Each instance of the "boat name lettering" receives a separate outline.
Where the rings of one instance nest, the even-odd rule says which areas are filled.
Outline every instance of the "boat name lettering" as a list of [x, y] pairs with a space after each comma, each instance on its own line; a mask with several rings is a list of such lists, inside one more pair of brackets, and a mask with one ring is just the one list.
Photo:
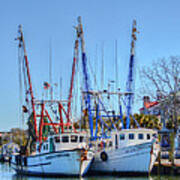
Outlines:
[[145, 149], [145, 147], [141, 146], [138, 147], [129, 149], [128, 149], [124, 152], [127, 153], [131, 153], [141, 150]]
[[58, 154], [60, 155], [55, 155], [46, 157], [46, 159], [52, 159], [58, 157], [66, 157], [64, 156], [68, 157], [70, 155], [68, 154]]

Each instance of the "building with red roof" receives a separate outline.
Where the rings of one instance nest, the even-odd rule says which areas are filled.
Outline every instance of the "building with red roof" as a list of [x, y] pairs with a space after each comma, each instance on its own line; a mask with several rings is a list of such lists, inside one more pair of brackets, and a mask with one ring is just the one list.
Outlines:
[[158, 101], [150, 101], [150, 97], [148, 96], [144, 96], [143, 99], [143, 107], [139, 109], [139, 110], [141, 114], [145, 114], [158, 115], [156, 116], [160, 115], [160, 105]]

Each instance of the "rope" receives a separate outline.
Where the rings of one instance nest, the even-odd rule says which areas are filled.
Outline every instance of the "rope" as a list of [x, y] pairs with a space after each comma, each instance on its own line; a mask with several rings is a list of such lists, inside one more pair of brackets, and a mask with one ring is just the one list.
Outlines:
[[[22, 109], [22, 102], [23, 104], [22, 100], [23, 102], [22, 97], [22, 75], [21, 77], [22, 63], [21, 65], [22, 61], [22, 57], [21, 50], [22, 49], [18, 48], [18, 71], [19, 85], [19, 126], [20, 128], [22, 124], [24, 124], [23, 114]], [[20, 144], [22, 145], [22, 140], [20, 140]], [[21, 121], [22, 119], [22, 123], [21, 125]]]
[[99, 89], [97, 82], [96, 74], [94, 72], [91, 64], [90, 61], [87, 61], [90, 68], [91, 73], [93, 74], [94, 84], [96, 89]]
[[77, 53], [76, 60], [76, 66], [75, 70], [76, 68], [75, 76], [76, 86], [74, 86], [74, 91], [73, 91], [75, 96], [74, 105], [74, 115], [77, 119], [77, 104], [79, 104], [78, 101], [79, 89], [78, 84], [79, 86], [79, 80], [78, 76], [79, 66], [78, 67], [79, 55], [78, 57], [79, 53]]

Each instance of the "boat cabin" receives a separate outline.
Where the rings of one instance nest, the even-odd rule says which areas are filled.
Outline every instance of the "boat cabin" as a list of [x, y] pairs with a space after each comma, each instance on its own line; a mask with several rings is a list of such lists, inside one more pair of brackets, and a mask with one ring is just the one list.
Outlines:
[[144, 143], [146, 142], [150, 142], [155, 138], [157, 138], [157, 132], [151, 129], [146, 129], [140, 128], [142, 129], [124, 129], [118, 132], [114, 132], [112, 133], [112, 137], [114, 144], [114, 146], [115, 148], [127, 146], [131, 145]]
[[[47, 153], [55, 151], [65, 150], [72, 149], [81, 148], [85, 148], [86, 144], [87, 144], [88, 140], [87, 134], [83, 133], [62, 133], [64, 134], [50, 136], [47, 141], [43, 142], [43, 144], [41, 146], [41, 153]], [[39, 144], [37, 147], [37, 153], [39, 150]]]

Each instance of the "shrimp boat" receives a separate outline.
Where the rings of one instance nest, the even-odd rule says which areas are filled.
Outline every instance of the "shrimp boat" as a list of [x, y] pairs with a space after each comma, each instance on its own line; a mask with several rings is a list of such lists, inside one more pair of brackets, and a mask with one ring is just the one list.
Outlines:
[[36, 144], [37, 148], [35, 152], [27, 156], [18, 155], [13, 157], [12, 162], [12, 166], [18, 174], [28, 175], [45, 176], [84, 176], [87, 172], [93, 158], [93, 152], [87, 149], [86, 144], [87, 140], [86, 134], [81, 133], [77, 134], [69, 133], [65, 133], [61, 135], [57, 135], [49, 136], [48, 139], [41, 144], [41, 150], [39, 153], [39, 143]]
[[[23, 55], [21, 60], [23, 64], [24, 75], [27, 75], [24, 79], [25, 85], [25, 102], [27, 106], [23, 105], [23, 110], [24, 116], [28, 116], [28, 130], [29, 138], [25, 146], [20, 150], [20, 154], [12, 157], [12, 166], [16, 173], [22, 175], [45, 176], [84, 176], [87, 172], [90, 166], [94, 156], [94, 152], [89, 148], [88, 135], [86, 132], [78, 131], [75, 129], [70, 117], [71, 111], [72, 96], [73, 84], [77, 51], [77, 39], [75, 42], [75, 51], [73, 61], [72, 75], [71, 79], [69, 95], [68, 100], [64, 101], [54, 100], [37, 100], [34, 98], [29, 68], [29, 64], [25, 47], [24, 39], [22, 31], [22, 27], [20, 25], [19, 30], [19, 37], [16, 39], [19, 40], [19, 52]], [[46, 82], [44, 84], [47, 89], [50, 85]]]
[[[139, 128], [134, 129], [130, 129], [130, 118], [133, 92], [132, 88], [134, 59], [134, 47], [136, 39], [136, 23], [134, 20], [133, 25], [132, 33], [131, 54], [129, 69], [130, 69], [128, 78], [127, 89], [127, 93], [115, 92], [111, 92], [108, 90], [94, 91], [90, 89], [87, 69], [85, 53], [82, 57], [84, 64], [84, 68], [85, 89], [83, 92], [83, 96], [85, 100], [85, 107], [88, 111], [88, 118], [90, 122], [90, 131], [91, 141], [92, 145], [95, 150], [95, 155], [94, 160], [90, 169], [90, 173], [119, 173], [119, 175], [130, 173], [141, 173], [146, 174], [150, 173], [152, 169], [158, 154], [160, 148], [158, 142], [157, 137], [157, 133], [155, 130]], [[103, 94], [106, 94], [107, 99], [110, 99], [110, 95], [118, 95], [119, 108], [120, 114], [115, 116], [115, 111], [109, 110], [105, 107]], [[115, 121], [120, 120], [123, 122], [121, 111], [121, 107], [120, 103], [122, 94], [126, 97], [127, 112], [126, 127], [120, 128], [115, 125]], [[82, 46], [82, 50], [84, 50], [84, 40], [82, 26], [80, 19], [79, 21], [79, 32], [78, 36], [81, 38]], [[107, 118], [111, 126], [106, 122]], [[96, 119], [96, 124], [94, 124], [94, 119]], [[99, 127], [101, 127], [101, 132], [99, 132]], [[93, 105], [92, 100], [95, 100]], [[102, 115], [104, 111], [105, 115]]]
[[95, 173], [99, 172], [104, 173], [116, 173], [120, 175], [137, 173], [146, 174], [150, 173], [152, 169], [159, 152], [159, 145], [157, 139], [157, 132], [153, 130], [149, 129], [124, 129], [124, 130], [112, 132], [112, 135], [110, 139], [103, 141], [103, 146], [101, 146], [102, 142], [101, 140], [97, 146], [97, 148], [100, 147], [96, 153], [94, 162], [91, 167], [91, 171]]
[[[137, 30], [136, 29], [136, 22], [134, 19], [133, 23], [132, 32], [131, 53], [129, 65], [129, 71], [127, 84], [127, 92], [123, 94], [125, 94], [126, 108], [126, 127], [124, 127], [122, 119], [122, 126], [119, 130], [111, 131], [111, 137], [109, 141], [105, 140], [103, 144], [104, 144], [100, 150], [96, 152], [95, 157], [94, 163], [92, 165], [91, 170], [95, 172], [118, 173], [121, 175], [123, 174], [127, 175], [128, 174], [138, 173], [149, 174], [153, 168], [154, 164], [159, 152], [160, 148], [157, 137], [157, 131], [150, 129], [140, 128], [138, 124], [135, 119], [133, 119], [137, 125], [138, 128], [134, 129], [135, 128], [130, 128], [130, 120], [131, 110], [133, 102], [133, 98], [134, 92], [133, 94], [134, 80], [133, 82], [134, 76], [134, 50]], [[114, 114], [112, 117], [119, 119], [121, 116], [114, 117]], [[120, 97], [122, 94], [119, 94], [119, 103], [120, 101]], [[110, 143], [107, 142], [110, 141]]]

